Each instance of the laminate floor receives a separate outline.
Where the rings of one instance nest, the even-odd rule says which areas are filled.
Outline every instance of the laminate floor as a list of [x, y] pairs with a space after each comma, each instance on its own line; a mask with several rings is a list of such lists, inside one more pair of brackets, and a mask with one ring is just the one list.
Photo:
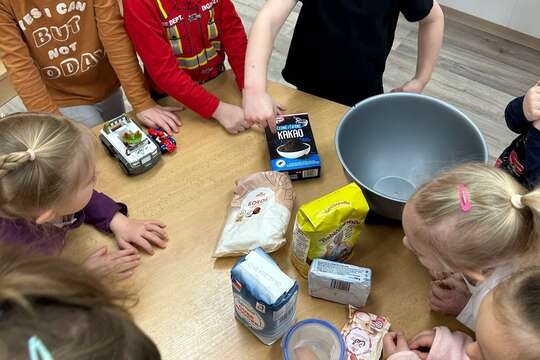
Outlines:
[[[441, 99], [456, 106], [471, 118], [482, 131], [488, 143], [492, 162], [515, 136], [506, 126], [504, 119], [504, 110], [508, 102], [515, 97], [522, 95], [540, 78], [540, 52], [446, 19], [444, 43], [438, 65], [424, 93]], [[413, 76], [416, 65], [417, 24], [408, 23], [402, 17], [399, 22], [393, 49], [388, 59], [384, 80], [385, 89], [388, 90], [402, 84]], [[276, 40], [269, 66], [269, 79], [288, 85], [284, 80], [281, 74], [300, 7], [299, 3], [282, 28]], [[248, 33], [259, 9], [264, 5], [264, 0], [233, 0]], [[0, 109], [4, 113], [24, 110], [20, 99], [15, 98]]]

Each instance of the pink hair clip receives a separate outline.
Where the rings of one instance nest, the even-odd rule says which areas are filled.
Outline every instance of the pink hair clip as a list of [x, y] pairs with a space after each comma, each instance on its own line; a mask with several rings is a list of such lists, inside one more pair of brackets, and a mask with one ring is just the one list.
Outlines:
[[458, 187], [458, 197], [460, 202], [460, 206], [463, 212], [468, 212], [471, 208], [472, 206], [470, 198], [470, 194], [467, 188], [462, 184], [461, 183]]

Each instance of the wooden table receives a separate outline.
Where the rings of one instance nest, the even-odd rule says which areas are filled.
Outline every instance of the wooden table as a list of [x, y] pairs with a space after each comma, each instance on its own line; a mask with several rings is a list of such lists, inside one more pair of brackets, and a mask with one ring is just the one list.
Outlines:
[[[132, 218], [159, 218], [167, 224], [170, 241], [168, 248], [151, 257], [145, 256], [132, 281], [140, 299], [133, 311], [136, 321], [157, 343], [165, 359], [280, 359], [280, 342], [270, 347], [264, 345], [234, 318], [230, 271], [236, 258], [215, 260], [211, 256], [222, 227], [232, 195], [234, 180], [241, 176], [269, 169], [269, 161], [263, 132], [255, 129], [236, 136], [228, 135], [215, 121], [205, 122], [189, 111], [180, 114], [184, 125], [177, 138], [179, 151], [172, 155], [167, 155], [155, 169], [140, 176], [129, 178], [122, 173], [117, 163], [107, 156], [104, 148], [99, 146], [97, 160], [99, 171], [97, 189], [128, 204]], [[365, 226], [351, 263], [371, 268], [373, 272], [373, 286], [367, 307], [367, 311], [388, 316], [395, 328], [404, 330], [409, 336], [437, 324], [445, 324], [459, 329], [457, 322], [450, 318], [430, 313], [427, 298], [429, 276], [410, 252], [402, 247], [402, 227], [380, 226]], [[348, 108], [271, 82], [268, 90], [290, 113], [309, 111], [317, 145], [322, 161], [322, 178], [295, 182], [297, 199], [287, 235], [289, 244], [272, 255], [285, 272], [299, 280], [300, 292], [297, 308], [298, 319], [317, 317], [330, 321], [340, 330], [346, 321], [346, 306], [309, 297], [307, 283], [295, 270], [289, 260], [291, 231], [298, 206], [347, 184], [336, 154], [334, 140], [336, 125]], [[101, 244], [115, 245], [112, 239], [87, 226], [71, 233], [65, 254], [80, 260]], [[205, 86], [224, 100], [239, 104], [241, 97], [229, 72]]]

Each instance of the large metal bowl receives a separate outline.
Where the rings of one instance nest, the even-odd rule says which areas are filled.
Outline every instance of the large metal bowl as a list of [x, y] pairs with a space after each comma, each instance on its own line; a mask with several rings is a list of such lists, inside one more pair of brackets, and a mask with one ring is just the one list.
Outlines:
[[417, 188], [442, 170], [463, 162], [472, 161], [487, 162], [488, 154], [486, 143], [480, 131], [468, 117], [454, 107], [440, 100], [422, 95], [407, 93], [390, 93], [369, 98], [357, 104], [346, 113], [338, 126], [335, 141], [338, 156], [348, 177], [360, 186], [372, 210], [376, 213], [392, 219], [400, 220], [404, 204]]

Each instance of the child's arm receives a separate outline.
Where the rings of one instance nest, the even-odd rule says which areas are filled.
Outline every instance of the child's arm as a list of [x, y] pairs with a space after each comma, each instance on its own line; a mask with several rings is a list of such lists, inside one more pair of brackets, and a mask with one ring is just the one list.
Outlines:
[[[532, 126], [529, 125], [529, 129], [527, 133], [527, 137], [525, 143], [525, 153], [526, 164], [524, 178], [529, 189], [533, 189], [540, 184], [540, 82], [528, 91], [523, 101], [522, 110], [526, 118]], [[518, 108], [513, 110], [517, 112]], [[519, 101], [516, 105], [519, 105]]]
[[222, 42], [226, 54], [233, 71], [234, 71], [239, 90], [243, 90], [244, 86], [244, 70], [247, 45], [247, 37], [242, 23], [237, 13], [231, 0], [222, 0], [222, 22], [221, 33], [219, 37]]
[[266, 88], [267, 84], [267, 68], [273, 45], [275, 38], [286, 19], [296, 5], [297, 0], [267, 0], [265, 4], [258, 14], [251, 30], [248, 43], [246, 56], [245, 75], [245, 84], [243, 100], [243, 105], [247, 121], [259, 124], [264, 127], [269, 126], [274, 133], [275, 131], [275, 117], [279, 110], [278, 106], [274, 103], [271, 97], [267, 92]]
[[422, 2], [416, 0], [408, 2], [413, 4], [409, 10], [409, 6], [405, 5], [402, 11], [408, 21], [419, 21], [417, 64], [416, 73], [413, 79], [409, 81], [402, 86], [391, 91], [394, 92], [408, 92], [421, 93], [430, 80], [438, 58], [439, 52], [442, 46], [444, 27], [444, 15], [438, 3], [434, 0], [431, 10], [427, 16], [420, 20], [417, 18], [420, 14], [417, 4]]
[[410, 350], [403, 333], [399, 332], [388, 332], [383, 339], [383, 353], [382, 360], [422, 360], [416, 353]]
[[132, 220], [127, 217], [127, 208], [125, 204], [116, 202], [104, 194], [94, 191], [90, 201], [82, 211], [82, 215], [84, 223], [91, 225], [102, 231], [111, 232], [114, 234], [120, 248], [130, 250], [136, 250], [132, 244], [134, 244], [144, 249], [148, 253], [152, 255], [154, 252], [152, 244], [162, 248], [166, 247], [167, 236], [164, 223], [154, 220]]
[[173, 97], [204, 118], [208, 119], [214, 117], [224, 126], [227, 131], [234, 133], [250, 127], [244, 120], [243, 111], [239, 107], [220, 101], [217, 97], [206, 90], [192, 79], [188, 74], [177, 67], [177, 62], [170, 44], [163, 36], [159, 13], [154, 3], [147, 0], [124, 0], [124, 19], [126, 29], [151, 78], [158, 83], [160, 88], [169, 95]]
[[525, 96], [523, 105], [523, 109], [525, 117], [531, 122], [540, 121], [540, 80], [531, 88], [530, 88]]
[[118, 203], [106, 195], [97, 191], [93, 191], [92, 197], [87, 205], [82, 210], [82, 219], [84, 223], [96, 227], [98, 230], [106, 232], [112, 232], [110, 225], [113, 218], [118, 212], [126, 216], [128, 212], [127, 206], [122, 203]]
[[137, 117], [147, 126], [152, 127], [158, 126], [170, 131], [178, 131], [178, 126], [181, 125], [173, 111], [180, 111], [180, 108], [163, 108], [156, 104], [151, 98], [145, 86], [145, 82], [130, 40], [124, 28], [124, 22], [120, 12], [117, 0], [95, 0], [94, 5], [96, 20], [99, 36], [104, 47], [112, 67], [117, 75], [128, 98], [137, 113]]
[[[409, 349], [418, 354], [421, 358], [429, 360], [441, 359], [450, 360], [469, 360], [469, 358], [466, 354], [465, 349], [467, 345], [473, 341], [468, 335], [458, 331], [452, 332], [446, 327], [435, 327], [434, 329], [421, 332], [409, 342]], [[429, 349], [429, 353], [422, 352], [422, 349]]]
[[528, 120], [524, 112], [524, 96], [522, 96], [512, 100], [507, 106], [505, 110], [505, 120], [507, 125], [510, 130], [514, 132], [519, 134], [523, 134], [528, 131], [532, 124]]
[[10, 10], [5, 7], [4, 2], [0, 3], [0, 32], [1, 36], [0, 47], [0, 57], [8, 72], [10, 81], [18, 95], [20, 96], [28, 111], [58, 113], [59, 109], [57, 105], [49, 94], [42, 80], [39, 70], [35, 65], [26, 43], [22, 37], [18, 26]]

